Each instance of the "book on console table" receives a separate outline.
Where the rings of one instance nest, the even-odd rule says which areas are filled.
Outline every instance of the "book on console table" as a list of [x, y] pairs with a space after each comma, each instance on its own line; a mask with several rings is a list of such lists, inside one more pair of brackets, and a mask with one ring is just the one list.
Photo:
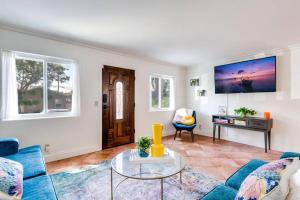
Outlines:
[[170, 163], [174, 163], [174, 158], [170, 155], [168, 151], [165, 151], [164, 156], [160, 157], [152, 157], [150, 151], [150, 155], [147, 157], [143, 157], [139, 156], [138, 151], [137, 149], [133, 149], [130, 151], [132, 151], [131, 155], [129, 159], [129, 162], [133, 164], [155, 164]]

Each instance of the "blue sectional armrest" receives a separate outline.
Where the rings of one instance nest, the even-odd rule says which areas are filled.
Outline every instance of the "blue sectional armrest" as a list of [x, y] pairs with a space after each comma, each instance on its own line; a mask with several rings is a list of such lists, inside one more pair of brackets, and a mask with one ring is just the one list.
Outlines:
[[280, 157], [280, 159], [292, 157], [299, 157], [300, 159], [300, 153], [290, 152], [284, 152]]
[[3, 157], [1, 156], [6, 156], [17, 153], [19, 149], [19, 141], [15, 138], [0, 138], [0, 156]]
[[239, 169], [226, 180], [225, 185], [235, 189], [238, 190], [239, 190], [240, 187], [245, 178], [251, 173], [258, 168], [263, 165], [267, 163], [266, 161], [260, 160], [255, 160], [255, 159], [250, 161]]
[[201, 200], [234, 200], [236, 196], [238, 191], [228, 186], [222, 184], [218, 186], [217, 186], [202, 198]]

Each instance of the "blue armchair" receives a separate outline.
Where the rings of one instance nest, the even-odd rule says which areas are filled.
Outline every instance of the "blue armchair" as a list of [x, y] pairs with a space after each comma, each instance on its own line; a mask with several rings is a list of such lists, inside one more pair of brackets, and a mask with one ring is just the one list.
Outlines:
[[172, 122], [172, 123], [176, 130], [174, 138], [175, 141], [178, 132], [179, 130], [179, 135], [181, 138], [181, 133], [182, 131], [186, 131], [191, 132], [192, 140], [193, 143], [194, 141], [194, 135], [193, 130], [196, 126], [196, 110], [195, 112], [194, 110], [192, 115], [195, 119], [195, 123], [192, 125], [186, 125], [174, 122]]

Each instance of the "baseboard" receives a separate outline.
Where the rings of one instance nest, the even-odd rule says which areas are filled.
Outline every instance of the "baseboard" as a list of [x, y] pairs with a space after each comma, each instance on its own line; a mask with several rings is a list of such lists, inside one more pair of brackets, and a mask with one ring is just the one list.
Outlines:
[[91, 147], [87, 147], [76, 149], [65, 151], [58, 152], [54, 153], [44, 154], [45, 156], [45, 160], [46, 162], [50, 162], [59, 160], [64, 159], [81, 155], [98, 151], [99, 151], [102, 149], [98, 146], [93, 146]]
[[[70, 150], [66, 151], [62, 151], [48, 154], [44, 153], [46, 162], [50, 162], [59, 160], [64, 159], [81, 155], [98, 151], [99, 151], [102, 149], [98, 146], [92, 146], [90, 147], [85, 147], [83, 148]], [[165, 136], [174, 135], [175, 131], [175, 129], [173, 130], [167, 130], [163, 132], [163, 136]], [[203, 135], [201, 132], [195, 131], [194, 134]]]
[[194, 134], [205, 136], [213, 138], [212, 137], [212, 135], [204, 131], [196, 130], [194, 130]]
[[[171, 130], [163, 132], [163, 136], [166, 136], [175, 135], [175, 129], [173, 130]], [[211, 137], [211, 136], [207, 134], [208, 135], [201, 133], [203, 132], [197, 131], [192, 132], [195, 134], [193, 135], [201, 135]]]
[[175, 129], [173, 130], [167, 130], [163, 132], [163, 136], [165, 136], [174, 135], [175, 133]]
[[[261, 148], [264, 148], [264, 146], [259, 145], [255, 144], [251, 144], [244, 142], [236, 140], [233, 138], [226, 136], [222, 136], [221, 139], [224, 140], [237, 143], [242, 144], [253, 146]], [[194, 133], [200, 135], [210, 137], [212, 138], [212, 133], [209, 133], [209, 131], [205, 131], [195, 130]], [[281, 151], [286, 151], [277, 147], [272, 147], [272, 150]]]

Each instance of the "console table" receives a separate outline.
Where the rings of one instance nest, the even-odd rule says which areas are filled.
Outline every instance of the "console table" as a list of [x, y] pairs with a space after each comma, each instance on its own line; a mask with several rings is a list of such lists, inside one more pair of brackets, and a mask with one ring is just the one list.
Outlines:
[[225, 127], [241, 129], [248, 130], [263, 132], [264, 134], [265, 152], [267, 152], [268, 148], [270, 151], [271, 143], [271, 131], [273, 124], [273, 119], [268, 119], [253, 117], [248, 117], [242, 118], [237, 116], [219, 115], [214, 115], [212, 116], [213, 128], [213, 141], [215, 141], [215, 134], [217, 127], [218, 129], [218, 139], [220, 139], [220, 128], [221, 126]]

